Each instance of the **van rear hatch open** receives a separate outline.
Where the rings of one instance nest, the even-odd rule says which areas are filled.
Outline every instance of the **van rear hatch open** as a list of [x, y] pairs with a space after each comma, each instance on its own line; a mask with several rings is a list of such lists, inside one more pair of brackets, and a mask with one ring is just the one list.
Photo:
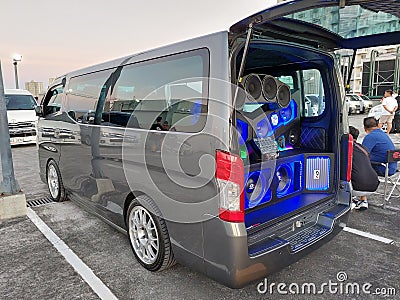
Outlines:
[[[255, 32], [260, 32], [265, 37], [289, 41], [324, 49], [328, 51], [339, 49], [356, 49], [397, 44], [400, 43], [400, 2], [396, 1], [352, 0], [297, 0], [288, 1], [255, 14], [238, 22], [230, 27], [231, 42], [246, 32], [250, 24], [254, 25]], [[373, 27], [376, 23], [383, 20], [386, 22], [386, 26]]]
[[[341, 181], [349, 180], [349, 162], [346, 131], [346, 114], [343, 110], [343, 84], [335, 66], [334, 57], [328, 54], [339, 49], [355, 49], [400, 43], [400, 3], [356, 0], [352, 1], [311, 0], [307, 1], [289, 1], [251, 16], [233, 25], [230, 29], [230, 42], [232, 54], [232, 76], [249, 94], [242, 99], [236, 98], [236, 128], [239, 133], [239, 152], [245, 164], [244, 191], [245, 226], [251, 231], [258, 227], [265, 227], [295, 216], [294, 224], [300, 220], [297, 216], [302, 216], [305, 222], [315, 222], [318, 211], [308, 220], [307, 212], [316, 207], [337, 203]], [[376, 18], [385, 19], [388, 25], [367, 31]], [[290, 90], [290, 98], [280, 101], [280, 87]], [[267, 96], [272, 89], [274, 96]]]

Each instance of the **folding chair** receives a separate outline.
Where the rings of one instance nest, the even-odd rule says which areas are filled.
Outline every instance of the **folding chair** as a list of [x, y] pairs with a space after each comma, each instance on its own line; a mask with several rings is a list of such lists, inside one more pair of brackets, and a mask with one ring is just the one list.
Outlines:
[[[388, 171], [389, 173], [389, 163], [398, 162], [400, 161], [400, 149], [397, 149], [393, 150], [388, 150], [387, 152], [386, 159], [386, 163], [370, 162], [373, 164], [380, 164], [384, 166], [385, 168], [385, 177], [379, 176], [378, 175], [380, 182], [384, 182], [385, 186], [384, 187], [384, 199], [383, 208], [387, 207], [386, 206], [386, 202], [390, 199], [396, 189], [398, 193], [399, 194], [395, 197], [400, 197], [400, 188], [397, 186], [400, 185], [400, 171], [396, 169], [396, 173], [390, 176], [389, 177]], [[392, 186], [389, 193], [388, 194], [389, 184], [392, 184]]]

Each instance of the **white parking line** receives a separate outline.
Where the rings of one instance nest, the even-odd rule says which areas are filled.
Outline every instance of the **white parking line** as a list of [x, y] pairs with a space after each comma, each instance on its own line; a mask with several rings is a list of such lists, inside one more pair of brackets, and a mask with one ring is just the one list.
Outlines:
[[348, 227], [344, 227], [343, 230], [351, 233], [365, 237], [378, 241], [382, 242], [386, 244], [393, 244], [394, 242], [393, 240], [366, 232], [355, 229]]
[[44, 235], [67, 261], [75, 270], [88, 284], [97, 295], [102, 299], [118, 299], [110, 290], [93, 272], [62, 240], [55, 234], [31, 208], [28, 208], [27, 215], [29, 218]]

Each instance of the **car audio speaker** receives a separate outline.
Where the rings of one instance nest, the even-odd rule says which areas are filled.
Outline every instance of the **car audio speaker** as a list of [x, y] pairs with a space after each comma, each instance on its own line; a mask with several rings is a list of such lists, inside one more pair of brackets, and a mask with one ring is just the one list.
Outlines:
[[293, 177], [293, 172], [289, 165], [284, 164], [284, 165], [279, 166], [277, 169], [276, 174], [278, 181], [277, 189], [276, 190], [277, 194], [283, 195], [289, 188], [291, 184]]
[[265, 99], [270, 102], [276, 102], [281, 108], [285, 108], [289, 105], [291, 98], [291, 94], [289, 86], [270, 75], [264, 75], [262, 82], [262, 93]]
[[269, 188], [270, 183], [271, 179], [271, 170], [268, 168], [262, 170], [250, 172], [247, 176], [245, 183], [245, 209], [253, 208], [254, 207], [267, 202], [271, 200], [271, 192]]
[[245, 91], [255, 99], [255, 100], [259, 100], [262, 96], [262, 83], [260, 77], [256, 74], [252, 73], [243, 77], [243, 84]]
[[272, 186], [275, 194], [277, 198], [282, 198], [293, 194], [302, 191], [303, 187], [303, 177], [304, 179], [303, 170], [304, 158], [302, 154], [299, 155], [283, 158], [278, 159], [276, 163], [275, 175], [274, 182]]
[[284, 108], [288, 106], [291, 100], [291, 93], [289, 87], [285, 84], [282, 83], [278, 88], [276, 99], [279, 106]]
[[276, 83], [276, 81], [274, 77], [269, 75], [265, 75], [262, 81], [262, 89], [263, 95], [267, 100], [273, 102], [276, 97], [278, 91], [278, 87]]

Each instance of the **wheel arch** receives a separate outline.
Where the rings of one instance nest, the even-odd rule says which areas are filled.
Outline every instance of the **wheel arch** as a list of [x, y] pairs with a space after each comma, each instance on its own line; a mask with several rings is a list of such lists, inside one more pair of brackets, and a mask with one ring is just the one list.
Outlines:
[[131, 203], [138, 197], [142, 195], [147, 195], [143, 192], [139, 191], [131, 191], [127, 196], [124, 203], [123, 213], [124, 223], [127, 229], [126, 217], [127, 218], [128, 209]]

